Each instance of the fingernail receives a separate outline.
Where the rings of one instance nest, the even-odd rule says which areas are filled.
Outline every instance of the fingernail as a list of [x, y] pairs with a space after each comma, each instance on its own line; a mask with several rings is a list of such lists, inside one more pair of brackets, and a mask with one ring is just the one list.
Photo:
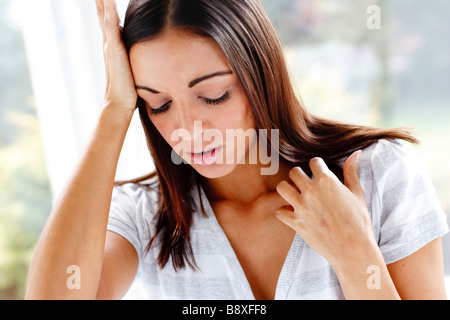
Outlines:
[[362, 156], [362, 151], [360, 150], [356, 152], [354, 157], [354, 161], [359, 164]]

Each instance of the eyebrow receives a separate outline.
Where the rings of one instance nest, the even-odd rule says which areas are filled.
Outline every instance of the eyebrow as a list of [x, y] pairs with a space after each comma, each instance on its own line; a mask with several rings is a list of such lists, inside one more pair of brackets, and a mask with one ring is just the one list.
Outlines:
[[[189, 88], [192, 88], [201, 82], [210, 79], [214, 77], [230, 75], [234, 73], [231, 71], [219, 71], [221, 72], [216, 72], [212, 74], [206, 75], [196, 79], [190, 82], [188, 85]], [[148, 91], [155, 94], [159, 94], [160, 92], [158, 91], [145, 86], [136, 85], [136, 89], [140, 89]]]

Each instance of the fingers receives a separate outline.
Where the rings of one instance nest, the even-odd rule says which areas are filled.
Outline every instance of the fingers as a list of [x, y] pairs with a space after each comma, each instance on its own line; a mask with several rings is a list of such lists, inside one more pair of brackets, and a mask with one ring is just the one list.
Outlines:
[[95, 0], [96, 3], [97, 13], [99, 20], [104, 42], [106, 39], [106, 37], [104, 25], [104, 5], [103, 0]]
[[117, 12], [115, 0], [104, 0], [104, 28], [107, 41], [109, 45], [113, 48], [118, 48], [122, 49], [122, 44], [120, 30], [119, 26], [120, 20], [119, 16]]
[[299, 189], [301, 191], [306, 189], [310, 187], [310, 184], [311, 180], [301, 168], [302, 167], [295, 167], [291, 169], [289, 173], [289, 177], [295, 184]]
[[106, 86], [106, 90], [108, 91], [110, 80], [109, 65], [108, 61], [107, 46], [107, 38], [105, 28], [105, 15], [104, 0], [95, 0], [96, 3], [97, 13], [102, 34], [103, 44], [104, 66], [105, 66]]
[[276, 217], [282, 222], [293, 229], [294, 229], [294, 225], [295, 217], [294, 211], [282, 207], [282, 208], [277, 209], [276, 213]]
[[287, 181], [282, 181], [277, 185], [276, 189], [279, 194], [291, 205], [295, 208], [299, 205], [299, 199], [300, 193], [298, 189]]
[[107, 60], [107, 56], [112, 54], [116, 51], [122, 53], [124, 48], [121, 36], [120, 21], [119, 16], [117, 12], [115, 0], [95, 0], [96, 2], [97, 12], [102, 33], [103, 37], [104, 49], [105, 60]]
[[106, 95], [108, 95], [112, 86], [116, 86], [116, 90], [120, 91], [120, 87], [123, 81], [128, 80], [131, 82], [130, 69], [128, 58], [125, 47], [122, 41], [120, 22], [120, 19], [116, 8], [116, 4], [115, 0], [95, 0], [96, 2], [97, 12], [103, 37], [103, 48], [106, 76]]
[[122, 30], [120, 24], [120, 19], [116, 8], [116, 4], [115, 0], [95, 0], [98, 15], [103, 37], [103, 48], [106, 76], [106, 89], [104, 105], [114, 105], [135, 111], [136, 106], [137, 94], [133, 76], [128, 55], [124, 44], [122, 40]]
[[331, 172], [322, 158], [318, 157], [311, 159], [309, 165], [313, 174], [315, 178], [320, 176], [324, 174], [328, 174], [331, 173]]
[[[289, 177], [294, 184], [292, 184], [286, 181], [281, 181], [277, 186], [277, 192], [288, 202], [295, 208], [300, 207], [303, 196], [303, 193], [306, 193], [314, 187], [314, 181], [299, 167], [294, 167], [289, 172]], [[358, 164], [362, 151], [357, 151], [347, 161], [343, 169], [345, 184], [353, 193], [357, 193], [359, 195], [364, 193], [359, 183], [358, 170]], [[311, 171], [314, 176], [314, 179], [324, 178], [336, 180], [338, 179], [328, 167], [322, 158], [317, 157], [312, 159], [309, 164]]]

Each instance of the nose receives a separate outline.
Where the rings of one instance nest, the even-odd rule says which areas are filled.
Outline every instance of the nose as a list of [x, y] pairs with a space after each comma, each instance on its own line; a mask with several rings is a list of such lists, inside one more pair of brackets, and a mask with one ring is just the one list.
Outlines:
[[204, 132], [208, 129], [208, 125], [202, 115], [198, 114], [194, 106], [186, 102], [184, 103], [180, 103], [176, 106], [177, 128], [185, 133], [183, 139], [186, 144], [191, 144], [191, 148], [194, 148], [194, 142], [201, 146], [203, 145], [202, 141]]

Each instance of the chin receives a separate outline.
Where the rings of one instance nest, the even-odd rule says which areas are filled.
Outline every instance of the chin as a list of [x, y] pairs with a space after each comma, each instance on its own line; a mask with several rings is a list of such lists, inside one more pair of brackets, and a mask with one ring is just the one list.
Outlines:
[[[215, 159], [211, 159], [212, 163], [210, 164], [205, 163], [201, 164], [195, 163], [194, 159], [187, 160], [189, 156], [185, 153], [178, 156], [183, 159], [184, 163], [190, 164], [192, 168], [198, 172], [202, 176], [209, 179], [215, 179], [219, 178], [224, 177], [231, 173], [235, 170], [239, 163], [243, 163], [243, 159], [245, 159], [245, 149], [243, 152], [239, 152], [235, 149], [227, 150], [226, 146], [225, 149], [228, 154], [224, 155], [223, 150], [220, 150]], [[234, 153], [237, 153], [237, 158], [242, 159], [234, 164], [235, 158]], [[232, 159], [231, 163], [227, 163], [226, 159]]]
[[237, 165], [236, 164], [230, 165], [232, 164], [222, 164], [202, 165], [202, 166], [194, 164], [190, 165], [202, 176], [209, 179], [215, 179], [220, 178], [226, 176], [232, 172], [233, 172]]

